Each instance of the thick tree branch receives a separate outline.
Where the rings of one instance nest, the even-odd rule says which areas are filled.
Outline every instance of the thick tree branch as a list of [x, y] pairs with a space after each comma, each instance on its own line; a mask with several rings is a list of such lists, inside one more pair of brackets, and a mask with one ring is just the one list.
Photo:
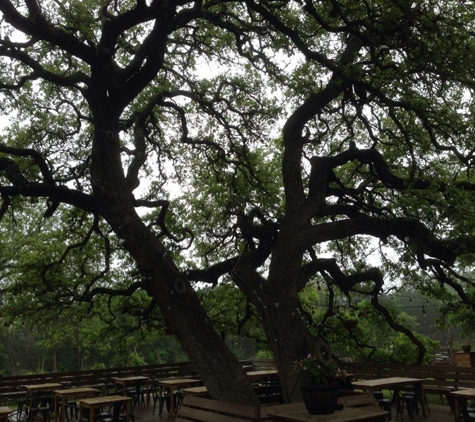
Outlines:
[[413, 247], [420, 253], [435, 257], [448, 263], [453, 264], [457, 256], [475, 251], [475, 243], [471, 237], [450, 239], [442, 240], [435, 237], [432, 233], [421, 221], [407, 218], [400, 218], [388, 220], [370, 217], [365, 217], [320, 224], [310, 227], [304, 229], [302, 233], [302, 243], [306, 249], [316, 244], [357, 235], [368, 235], [377, 237], [385, 241], [389, 236], [393, 236]]
[[8, 23], [23, 33], [29, 35], [34, 38], [44, 40], [64, 50], [90, 64], [94, 54], [94, 50], [71, 35], [59, 28], [54, 26], [46, 20], [42, 14], [37, 2], [33, 0], [29, 1], [28, 7], [31, 14], [27, 17], [20, 14], [10, 0], [0, 0], [0, 10]]
[[[9, 151], [21, 156], [33, 156], [37, 164], [40, 166], [47, 183], [30, 182], [22, 173], [16, 162], [8, 158], [0, 158], [0, 174], [2, 174], [13, 184], [10, 186], [0, 185], [0, 194], [4, 197], [22, 196], [27, 197], [42, 197], [49, 198], [52, 203], [57, 205], [62, 202], [72, 205], [89, 212], [96, 213], [97, 208], [92, 196], [68, 188], [64, 186], [56, 186], [53, 182], [50, 173], [40, 155], [31, 150], [18, 150], [2, 146], [0, 150], [4, 152]], [[53, 208], [46, 212], [47, 216], [51, 215]]]
[[395, 322], [387, 308], [379, 303], [377, 295], [373, 295], [371, 300], [372, 305], [379, 313], [383, 315], [390, 327], [397, 331], [404, 333], [410, 340], [418, 349], [417, 363], [420, 364], [422, 363], [426, 350], [425, 346], [423, 344], [416, 336], [411, 330], [402, 325]]

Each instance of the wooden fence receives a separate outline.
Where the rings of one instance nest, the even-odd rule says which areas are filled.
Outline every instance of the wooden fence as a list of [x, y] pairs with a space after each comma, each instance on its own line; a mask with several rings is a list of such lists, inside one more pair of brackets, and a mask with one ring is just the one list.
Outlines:
[[349, 362], [344, 365], [348, 372], [354, 374], [355, 379], [368, 379], [392, 377], [401, 377], [420, 378], [424, 379], [424, 391], [429, 394], [437, 394], [446, 397], [448, 402], [452, 405], [452, 399], [450, 392], [457, 389], [468, 388], [475, 388], [475, 367], [460, 366], [454, 365], [413, 365], [389, 363]]
[[23, 394], [22, 385], [49, 383], [62, 383], [65, 387], [72, 386], [92, 386], [103, 389], [112, 386], [111, 378], [114, 377], [139, 376], [139, 375], [154, 378], [187, 377], [196, 377], [197, 373], [189, 362], [183, 362], [181, 363], [175, 363], [144, 366], [114, 368], [80, 371], [50, 373], [16, 376], [0, 377], [0, 399], [4, 399], [13, 398]]

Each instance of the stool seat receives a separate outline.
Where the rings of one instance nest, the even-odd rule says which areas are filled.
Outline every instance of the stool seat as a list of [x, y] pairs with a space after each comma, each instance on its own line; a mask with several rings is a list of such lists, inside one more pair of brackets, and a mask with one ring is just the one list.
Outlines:
[[393, 403], [393, 400], [391, 399], [384, 399], [384, 398], [378, 400], [378, 403], [381, 409], [389, 413], [389, 418], [390, 422], [392, 420], [391, 407]]

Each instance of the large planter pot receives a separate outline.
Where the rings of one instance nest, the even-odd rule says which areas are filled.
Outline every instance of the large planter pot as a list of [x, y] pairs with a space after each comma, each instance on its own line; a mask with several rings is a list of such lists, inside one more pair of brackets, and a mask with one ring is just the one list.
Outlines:
[[303, 400], [308, 412], [311, 414], [329, 414], [334, 412], [336, 408], [339, 394], [339, 382], [337, 381], [328, 384], [319, 384], [301, 383], [300, 387]]

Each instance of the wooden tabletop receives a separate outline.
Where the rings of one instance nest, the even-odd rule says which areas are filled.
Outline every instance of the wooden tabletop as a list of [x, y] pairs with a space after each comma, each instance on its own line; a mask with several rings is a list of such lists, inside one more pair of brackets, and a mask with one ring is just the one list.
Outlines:
[[472, 398], [475, 398], [475, 388], [466, 388], [468, 389], [463, 389], [452, 391], [451, 390], [450, 394], [458, 397]]
[[247, 375], [251, 378], [257, 378], [273, 376], [279, 375], [277, 369], [268, 369], [270, 370], [265, 370], [251, 371], [247, 372]]
[[119, 402], [124, 401], [131, 401], [131, 397], [119, 395], [115, 395], [111, 396], [107, 396], [95, 397], [91, 398], [79, 399], [78, 402], [81, 405], [85, 405], [86, 407], [93, 406], [105, 405]]
[[7, 415], [13, 411], [13, 409], [12, 409], [8, 406], [0, 406], [0, 414], [3, 415]]
[[187, 378], [171, 378], [169, 379], [165, 379], [157, 380], [156, 383], [163, 386], [171, 388], [174, 387], [178, 387], [201, 382], [201, 379]]
[[356, 422], [360, 421], [385, 422], [388, 413], [377, 408], [361, 408], [349, 407], [342, 410], [336, 410], [334, 413], [325, 415], [310, 415], [306, 409], [301, 409], [278, 412], [279, 413], [268, 413], [273, 422]]
[[144, 376], [129, 376], [127, 377], [112, 377], [111, 379], [116, 382], [128, 382], [144, 380], [148, 380], [151, 378]]
[[73, 388], [69, 388], [57, 390], [54, 390], [54, 394], [61, 397], [66, 396], [73, 397], [77, 395], [89, 394], [93, 394], [99, 392], [100, 390], [90, 387], [77, 387]]
[[398, 386], [409, 384], [418, 383], [422, 383], [423, 379], [419, 378], [399, 377], [389, 377], [387, 378], [373, 379], [369, 380], [353, 381], [352, 384], [354, 388], [362, 389], [367, 390], [374, 390], [394, 386]]
[[455, 415], [455, 421], [457, 422], [461, 420], [461, 413], [460, 404], [458, 398], [474, 399], [475, 397], [475, 388], [466, 388], [468, 389], [464, 389], [452, 391], [449, 393], [454, 397], [455, 405], [454, 411]]
[[203, 395], [208, 393], [207, 387], [205, 386], [194, 386], [196, 387], [192, 387], [184, 388], [181, 390], [184, 394]]
[[37, 390], [54, 390], [63, 387], [63, 385], [59, 383], [45, 383], [43, 384], [23, 385], [22, 387], [30, 391]]

